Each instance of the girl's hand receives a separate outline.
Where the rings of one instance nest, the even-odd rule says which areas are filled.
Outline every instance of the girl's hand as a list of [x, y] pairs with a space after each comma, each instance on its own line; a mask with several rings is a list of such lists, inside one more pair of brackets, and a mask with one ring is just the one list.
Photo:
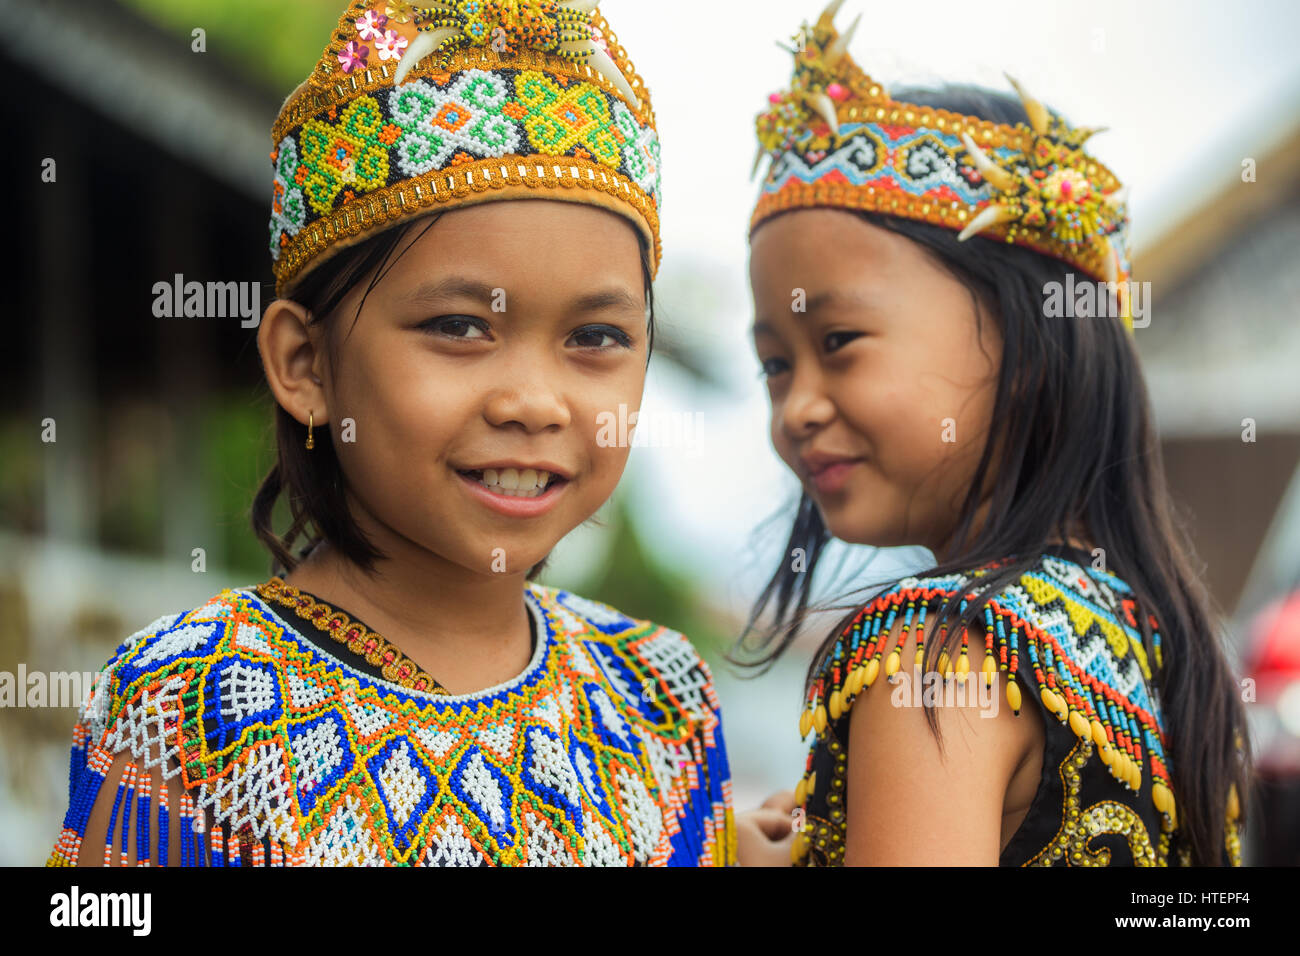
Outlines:
[[781, 811], [789, 817], [793, 814], [795, 807], [795, 790], [790, 790], [775, 792], [766, 799], [761, 806]]
[[792, 814], [794, 809], [794, 791], [780, 791], [769, 796], [760, 808], [738, 814], [736, 818], [738, 860], [741, 866], [790, 866], [794, 833]]

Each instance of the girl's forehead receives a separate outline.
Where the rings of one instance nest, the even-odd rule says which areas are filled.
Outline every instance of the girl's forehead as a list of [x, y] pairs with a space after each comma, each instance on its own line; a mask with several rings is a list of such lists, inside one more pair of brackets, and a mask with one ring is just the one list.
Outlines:
[[500, 271], [520, 272], [535, 267], [569, 272], [594, 269], [605, 264], [639, 266], [642, 250], [636, 229], [620, 217], [595, 206], [551, 200], [497, 200], [445, 212], [430, 223], [418, 225], [403, 242], [403, 259], [411, 260], [415, 269], [426, 271], [453, 260], [457, 263], [476, 263]]
[[910, 239], [872, 224], [853, 212], [833, 209], [794, 210], [764, 222], [751, 236], [751, 265], [761, 264], [765, 269], [784, 266], [812, 271], [834, 271], [847, 261], [858, 269], [905, 268], [911, 263], [919, 263], [925, 258]]
[[475, 300], [503, 312], [509, 310], [509, 298], [526, 299], [530, 304], [551, 303], [573, 311], [625, 310], [640, 313], [646, 308], [645, 295], [617, 274], [588, 275], [572, 280], [540, 284], [500, 285], [501, 275], [479, 275], [461, 268], [413, 274], [411, 283], [392, 285], [389, 298], [396, 304], [432, 305], [449, 300]]

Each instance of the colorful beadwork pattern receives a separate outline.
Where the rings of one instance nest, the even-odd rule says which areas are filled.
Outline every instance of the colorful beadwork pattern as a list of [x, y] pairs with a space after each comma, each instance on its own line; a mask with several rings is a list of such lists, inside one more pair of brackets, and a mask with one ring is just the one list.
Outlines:
[[116, 808], [104, 863], [126, 865], [132, 798], [139, 791], [138, 833], [150, 825], [149, 774], [155, 765], [184, 784], [180, 807], [167, 807], [166, 786], [160, 789], [157, 826], [165, 837], [169, 812], [180, 812], [182, 865], [731, 865], [736, 857], [731, 788], [718, 703], [708, 668], [683, 635], [559, 589], [530, 584], [524, 594], [539, 635], [531, 663], [518, 678], [482, 692], [458, 696], [415, 690], [360, 672], [303, 637], [253, 588], [227, 589], [198, 609], [162, 617], [123, 642], [101, 673], [106, 702], [88, 701], [72, 737], [68, 812], [48, 865], [75, 864], [90, 814], [114, 756], [129, 750], [134, 757], [118, 789], [117, 807], [124, 805], [120, 849], [116, 849]]
[[964, 239], [974, 234], [1021, 245], [1072, 264], [1097, 280], [1115, 283], [1121, 320], [1132, 330], [1127, 284], [1131, 273], [1127, 209], [1122, 185], [1108, 169], [1083, 151], [1083, 145], [1098, 129], [1073, 129], [1018, 87], [1031, 125], [1010, 125], [894, 100], [854, 62], [847, 49], [854, 28], [841, 35], [832, 20], [844, 0], [835, 0], [814, 25], [802, 24], [790, 88], [770, 95], [768, 107], [755, 119], [759, 150], [755, 169], [766, 155], [772, 158], [751, 222], [751, 232], [770, 217], [792, 209], [826, 207], [873, 211], [952, 228]]
[[311, 621], [321, 630], [354, 653], [366, 659], [369, 664], [380, 668], [385, 679], [411, 689], [443, 694], [448, 693], [435, 679], [403, 654], [398, 648], [360, 622], [353, 620], [345, 613], [288, 584], [277, 576], [257, 586], [257, 593], [262, 597], [292, 609], [302, 617]]
[[[1018, 714], [1023, 703], [1019, 679], [1042, 706], [1048, 738], [1044, 765], [1059, 766], [1058, 779], [1036, 801], [1002, 856], [1002, 865], [1178, 865], [1186, 858], [1175, 842], [1177, 822], [1160, 707], [1150, 661], [1141, 638], [1132, 591], [1117, 575], [1081, 565], [1059, 553], [1044, 553], [1038, 562], [995, 596], [985, 609], [982, 650], [964, 629], [957, 655], [939, 657], [939, 669], [948, 679], [989, 680], [999, 671], [1006, 677], [1006, 702]], [[837, 640], [811, 689], [800, 723], [801, 736], [816, 731], [794, 799], [804, 810], [806, 825], [793, 847], [795, 865], [841, 865], [845, 849], [849, 712], [857, 696], [882, 674], [892, 675], [904, 667], [897, 646], [887, 639], [896, 623], [901, 623], [900, 645], [915, 627], [918, 662], [925, 650], [926, 618], [958, 594], [963, 612], [978, 580], [1006, 562], [998, 562], [965, 574], [905, 579], [864, 606]], [[1231, 797], [1225, 836], [1225, 862], [1240, 866], [1239, 834]], [[1162, 665], [1158, 628], [1151, 619], [1156, 668]], [[1097, 848], [1090, 842], [1109, 836], [1122, 838]], [[946, 645], [948, 622], [943, 622], [937, 640]]]
[[290, 96], [273, 128], [273, 187], [270, 244], [278, 295], [286, 295], [295, 280], [326, 254], [407, 218], [495, 198], [549, 198], [595, 204], [629, 218], [650, 244], [653, 273], [660, 259], [659, 212], [662, 205], [659, 144], [649, 95], [601, 13], [580, 11], [578, 0], [449, 1], [426, 7], [353, 0], [312, 76]]

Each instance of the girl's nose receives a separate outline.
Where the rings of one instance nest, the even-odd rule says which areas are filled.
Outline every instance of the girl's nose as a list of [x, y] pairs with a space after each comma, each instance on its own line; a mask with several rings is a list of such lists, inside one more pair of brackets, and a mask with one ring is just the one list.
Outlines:
[[781, 424], [786, 433], [793, 437], [801, 437], [826, 425], [834, 418], [836, 408], [824, 389], [824, 382], [820, 375], [808, 374], [801, 377], [796, 374], [781, 409]]
[[551, 427], [564, 428], [571, 423], [572, 417], [568, 406], [554, 388], [541, 381], [516, 380], [510, 384], [492, 390], [486, 397], [484, 403], [484, 416], [491, 425], [502, 427], [515, 423], [522, 424], [528, 433], [539, 432]]

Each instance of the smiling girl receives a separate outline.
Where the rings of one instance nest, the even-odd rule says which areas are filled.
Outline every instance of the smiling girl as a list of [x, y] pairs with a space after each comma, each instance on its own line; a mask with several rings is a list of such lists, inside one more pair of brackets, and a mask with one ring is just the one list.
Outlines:
[[[1115, 176], [1082, 151], [1090, 131], [1072, 129], [1026, 94], [1022, 101], [970, 88], [886, 93], [854, 64], [833, 22], [838, 0], [804, 33], [792, 86], [757, 120], [760, 142], [773, 158], [752, 223], [750, 272], [756, 311], [753, 338], [771, 401], [772, 445], [803, 485], [785, 559], [758, 600], [749, 626], [775, 611], [758, 642], [759, 664], [782, 654], [807, 616], [814, 569], [830, 538], [879, 547], [921, 545], [934, 554], [935, 566], [851, 603], [811, 663], [800, 730], [816, 735], [799, 785], [743, 817], [740, 852], [743, 864], [856, 865], [1237, 865], [1249, 770], [1244, 717], [1208, 598], [1168, 497], [1129, 313], [1126, 219]], [[1043, 303], [1075, 277], [1109, 282], [1104, 308], [1051, 315]]]
[[[657, 143], [648, 93], [592, 1], [517, 3], [444, 2], [418, 12], [403, 3], [351, 4], [313, 76], [289, 97], [277, 122], [272, 246], [279, 297], [264, 314], [257, 339], [276, 412], [278, 459], [253, 502], [253, 525], [282, 573], [257, 586], [223, 590], [202, 607], [161, 618], [127, 639], [109, 661], [74, 733], [69, 808], [51, 865], [728, 865], [734, 858], [729, 772], [709, 668], [682, 634], [532, 580], [557, 542], [606, 502], [625, 468], [629, 446], [602, 442], [601, 416], [640, 403], [653, 336], [652, 280], [659, 264]], [[284, 495], [293, 520], [287, 534], [275, 532], [271, 514]]]

